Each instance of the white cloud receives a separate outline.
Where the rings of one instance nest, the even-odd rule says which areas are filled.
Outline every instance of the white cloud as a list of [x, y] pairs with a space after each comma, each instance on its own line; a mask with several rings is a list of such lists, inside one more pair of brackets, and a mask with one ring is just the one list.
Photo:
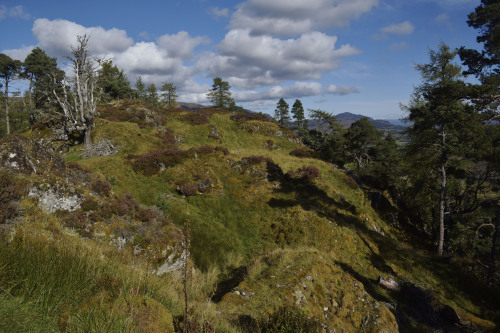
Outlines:
[[24, 61], [26, 57], [32, 50], [36, 46], [27, 46], [17, 49], [5, 50], [1, 52], [5, 54], [12, 58], [12, 59]]
[[216, 17], [227, 17], [229, 16], [229, 12], [228, 8], [223, 8], [219, 9], [218, 7], [215, 7], [211, 9], [211, 13]]
[[158, 38], [158, 46], [162, 49], [166, 51], [169, 57], [182, 58], [186, 59], [192, 57], [194, 49], [199, 45], [203, 43], [208, 43], [208, 39], [204, 37], [190, 37], [188, 32], [184, 31], [181, 31], [176, 34], [170, 35], [166, 34]]
[[346, 95], [360, 92], [358, 88], [357, 87], [344, 85], [339, 86], [332, 84], [331, 84], [325, 88], [325, 93], [336, 95]]
[[249, 30], [231, 30], [217, 47], [219, 54], [211, 54], [204, 57], [201, 61], [211, 76], [223, 76], [236, 87], [245, 88], [253, 88], [265, 85], [272, 85], [289, 80], [319, 79], [324, 72], [328, 72], [338, 68], [341, 58], [359, 53], [357, 49], [347, 44], [335, 49], [337, 38], [320, 32], [313, 32], [301, 35], [299, 38], [283, 40], [269, 36], [252, 36]]
[[387, 26], [381, 29], [382, 32], [390, 34], [405, 35], [409, 35], [413, 33], [415, 28], [414, 27], [409, 21], [407, 21], [400, 23]]
[[0, 5], [0, 20], [2, 20], [10, 17], [11, 18], [18, 18], [27, 20], [31, 18], [31, 14], [24, 12], [24, 8], [20, 5], [13, 7], [10, 8], [4, 5]]
[[48, 54], [57, 56], [68, 55], [70, 51], [70, 47], [76, 44], [76, 36], [86, 34], [90, 36], [89, 45], [90, 52], [95, 55], [105, 55], [109, 53], [122, 52], [133, 44], [133, 40], [129, 38], [124, 30], [114, 28], [107, 30], [101, 27], [91, 27], [87, 28], [83, 26], [70, 21], [57, 19], [58, 20], [49, 20], [44, 18], [35, 20], [32, 30], [39, 43], [39, 47], [43, 49]]
[[299, 81], [289, 86], [281, 86], [277, 85], [263, 91], [238, 91], [233, 93], [234, 99], [238, 102], [244, 102], [268, 100], [276, 100], [280, 98], [299, 98], [309, 96], [315, 96], [321, 94], [322, 90], [322, 85], [317, 82], [305, 82]]
[[310, 0], [306, 1], [300, 0], [249, 0], [240, 4], [231, 19], [230, 28], [235, 29], [249, 29], [252, 35], [294, 36], [302, 33], [306, 33], [315, 29], [331, 27], [346, 26], [353, 20], [359, 18], [362, 14], [370, 11], [374, 6], [378, 5], [378, 0]]

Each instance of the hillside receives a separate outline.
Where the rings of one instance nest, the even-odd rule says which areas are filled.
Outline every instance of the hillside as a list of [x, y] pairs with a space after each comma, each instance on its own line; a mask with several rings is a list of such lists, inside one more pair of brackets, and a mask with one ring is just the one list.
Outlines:
[[[388, 218], [387, 211], [397, 211], [386, 198], [389, 208], [379, 211], [373, 198], [384, 194], [363, 191], [352, 178], [322, 160], [292, 156], [291, 151], [304, 148], [294, 133], [266, 118], [208, 108], [196, 111], [156, 109], [138, 101], [122, 101], [102, 106], [93, 133], [94, 149], [90, 152], [56, 139], [50, 127], [41, 125], [21, 136], [10, 136], [0, 141], [1, 225], [3, 231], [0, 249], [0, 331], [19, 332], [180, 332], [188, 322], [192, 332], [419, 332], [434, 331], [459, 332], [495, 331], [499, 315], [498, 294], [470, 277], [457, 261], [446, 262], [431, 255], [425, 246], [414, 248], [405, 241], [411, 236], [403, 232], [404, 213], [398, 222]], [[389, 289], [383, 287], [383, 281], [394, 281], [398, 287]], [[188, 300], [188, 320], [184, 317], [185, 296]]]

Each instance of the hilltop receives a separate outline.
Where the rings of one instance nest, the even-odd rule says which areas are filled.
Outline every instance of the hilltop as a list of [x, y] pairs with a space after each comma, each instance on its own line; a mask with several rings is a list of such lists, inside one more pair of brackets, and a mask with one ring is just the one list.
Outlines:
[[[262, 116], [207, 108], [190, 111], [183, 109], [159, 109], [142, 102], [126, 100], [102, 105], [92, 133], [94, 146], [91, 151], [58, 139], [49, 124], [40, 124], [22, 135], [9, 136], [1, 141], [0, 170], [3, 238], [0, 247], [0, 330], [18, 331], [180, 332], [189, 321], [193, 332], [274, 332], [435, 331], [467, 332], [495, 330], [499, 312], [496, 293], [470, 277], [458, 261], [445, 261], [432, 255], [425, 242], [418, 249], [406, 241], [419, 235], [410, 233], [405, 216], [388, 194], [363, 188], [350, 176], [326, 162], [296, 152], [307, 150], [291, 130]], [[188, 321], [184, 316], [184, 297], [188, 299]]]

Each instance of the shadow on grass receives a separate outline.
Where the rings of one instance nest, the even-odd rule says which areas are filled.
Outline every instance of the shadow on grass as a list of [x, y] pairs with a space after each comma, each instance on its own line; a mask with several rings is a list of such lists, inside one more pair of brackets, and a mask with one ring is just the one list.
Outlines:
[[[424, 251], [417, 251], [412, 247], [402, 245], [398, 240], [386, 236], [374, 230], [369, 229], [365, 223], [355, 216], [358, 212], [356, 207], [341, 197], [337, 200], [329, 197], [327, 193], [319, 188], [312, 182], [302, 179], [291, 179], [285, 175], [280, 178], [280, 188], [275, 191], [276, 197], [269, 200], [268, 204], [274, 208], [285, 208], [300, 205], [305, 211], [313, 211], [321, 216], [333, 219], [340, 226], [348, 227], [356, 232], [371, 252], [368, 258], [371, 264], [380, 272], [389, 274], [400, 280], [396, 273], [388, 263], [408, 268], [410, 272], [421, 274], [431, 274], [438, 283], [429, 288], [439, 288], [436, 292], [442, 295], [447, 299], [457, 301], [457, 292], [462, 294], [467, 299], [475, 305], [481, 308], [480, 313], [472, 313], [478, 317], [498, 321], [500, 309], [500, 293], [496, 290], [489, 288], [476, 277], [466, 272], [457, 265], [448, 263]], [[419, 288], [410, 283], [406, 283], [405, 298], [401, 298], [401, 293], [390, 293], [390, 298], [380, 292], [377, 280], [370, 279], [364, 276], [345, 263], [336, 263], [364, 284], [368, 292], [376, 299], [387, 303], [399, 302], [403, 304], [395, 313], [402, 327], [417, 327], [421, 325], [440, 328], [449, 328], [450, 323], [447, 318], [450, 313], [456, 313], [451, 308], [438, 302], [434, 296], [430, 297], [427, 290]], [[440, 304], [437, 309], [430, 306], [430, 299]], [[370, 242], [377, 246], [379, 253], [374, 252]], [[466, 304], [462, 304], [465, 308], [471, 308]], [[456, 331], [467, 331], [465, 328]]]

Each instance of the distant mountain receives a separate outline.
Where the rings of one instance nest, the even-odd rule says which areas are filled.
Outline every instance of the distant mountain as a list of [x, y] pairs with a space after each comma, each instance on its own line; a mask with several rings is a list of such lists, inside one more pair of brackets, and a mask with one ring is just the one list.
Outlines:
[[[388, 120], [374, 119], [370, 117], [365, 116], [348, 112], [344, 112], [334, 116], [339, 120], [341, 125], [345, 128], [349, 128], [351, 124], [358, 120], [362, 118], [367, 118], [377, 129], [382, 130], [387, 133], [389, 132], [398, 138], [401, 138], [406, 127], [402, 121], [398, 120]], [[194, 103], [178, 102], [179, 107], [183, 109], [192, 111], [208, 107], [203, 105]], [[314, 129], [319, 127], [318, 121], [313, 119], [309, 119], [309, 128]], [[256, 112], [246, 109], [244, 109], [244, 112], [250, 114], [255, 114]], [[269, 118], [273, 118], [270, 115]]]

